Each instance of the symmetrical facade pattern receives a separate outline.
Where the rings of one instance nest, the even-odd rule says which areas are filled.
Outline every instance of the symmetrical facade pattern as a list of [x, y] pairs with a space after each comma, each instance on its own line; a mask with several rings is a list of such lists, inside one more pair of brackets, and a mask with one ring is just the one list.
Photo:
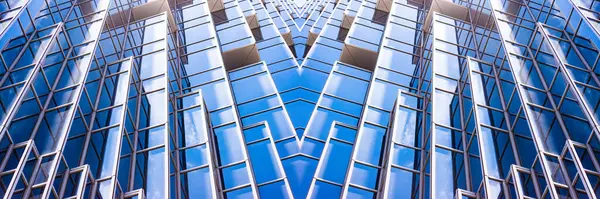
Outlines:
[[0, 0], [0, 194], [4, 198], [109, 198], [136, 199], [257, 198], [410, 198], [420, 199], [477, 198], [600, 198], [600, 0], [305, 0], [50, 0]]

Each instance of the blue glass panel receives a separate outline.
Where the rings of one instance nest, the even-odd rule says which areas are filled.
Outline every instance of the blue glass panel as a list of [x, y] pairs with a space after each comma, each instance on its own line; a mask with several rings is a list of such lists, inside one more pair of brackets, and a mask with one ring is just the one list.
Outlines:
[[260, 184], [263, 183], [281, 178], [283, 175], [282, 171], [279, 168], [277, 156], [275, 153], [274, 147], [270, 140], [265, 140], [260, 142], [252, 144], [248, 146], [248, 150], [253, 170], [254, 170], [256, 183]]
[[183, 164], [182, 165], [182, 170], [196, 167], [201, 166], [208, 164], [208, 156], [210, 153], [208, 150], [206, 143], [202, 145], [198, 146], [183, 150], [183, 151], [180, 155], [180, 160]]
[[359, 185], [373, 189], [376, 189], [378, 172], [378, 169], [373, 167], [358, 163], [355, 163], [352, 171], [352, 175], [350, 181], [350, 182], [354, 184]]
[[356, 159], [374, 165], [379, 165], [380, 163], [382, 150], [383, 148], [383, 142], [386, 131], [386, 129], [376, 126], [368, 124], [365, 124], [362, 129], [362, 133], [359, 136], [356, 150], [361, 151], [361, 153], [357, 153]]
[[242, 78], [252, 75], [257, 74], [263, 72], [265, 72], [264, 67], [262, 64], [246, 67], [238, 70], [232, 71], [234, 72], [229, 72], [230, 81], [235, 81]]
[[336, 121], [344, 123], [355, 127], [358, 123], [358, 119], [349, 117], [349, 116], [323, 109], [318, 109], [316, 113], [312, 116], [311, 121], [307, 130], [306, 135], [314, 136], [315, 137], [324, 140], [326, 139], [329, 131], [333, 122]]
[[138, 149], [141, 149], [148, 148], [160, 145], [165, 144], [165, 140], [166, 134], [165, 127], [166, 126], [163, 125], [156, 127], [147, 130], [141, 131], [139, 132], [138, 137]]
[[325, 182], [317, 180], [314, 185], [310, 198], [318, 199], [319, 198], [339, 198], [341, 194], [341, 187]]
[[401, 166], [406, 168], [418, 170], [421, 156], [420, 158], [420, 152], [414, 149], [405, 147], [399, 145], [393, 144], [390, 151], [391, 155], [390, 162], [395, 165], [397, 166]]
[[231, 199], [242, 199], [253, 198], [253, 194], [252, 189], [251, 187], [247, 187], [245, 188], [239, 189], [229, 192], [226, 193], [226, 198]]
[[283, 141], [279, 142], [276, 143], [276, 147], [280, 156], [280, 157], [284, 157], [298, 153], [300, 151], [298, 143], [296, 139], [294, 138], [290, 138], [292, 139], [287, 139]]
[[367, 110], [366, 117], [366, 121], [381, 125], [382, 126], [387, 126], [389, 122], [390, 117], [390, 113], [388, 112], [373, 108], [368, 108]]
[[183, 135], [181, 139], [186, 146], [202, 143], [207, 141], [205, 123], [202, 121], [200, 119], [204, 113], [200, 107], [197, 107], [180, 112], [178, 116], [180, 121], [179, 124]]
[[279, 181], [277, 182], [276, 182], [261, 186], [258, 189], [261, 198], [269, 198], [286, 199], [291, 197], [288, 193], [288, 189], [284, 181]]
[[229, 93], [229, 87], [227, 82], [221, 79], [220, 81], [205, 85], [200, 88], [202, 91], [206, 105], [209, 110], [214, 110], [231, 104], [231, 96]]
[[326, 180], [338, 183], [343, 184], [346, 176], [346, 170], [347, 170], [352, 153], [352, 145], [333, 140], [330, 140], [326, 149], [323, 153], [323, 157], [321, 159], [321, 165], [320, 170], [316, 176]]
[[312, 179], [312, 175], [306, 175], [308, 174], [312, 174], [314, 173], [318, 163], [316, 160], [312, 159], [302, 156], [295, 156], [295, 157], [283, 160], [282, 162], [285, 171], [294, 171], [292, 172], [286, 172], [290, 185], [291, 189], [296, 191], [293, 192], [295, 198], [305, 198]]
[[267, 122], [271, 131], [273, 138], [277, 140], [291, 136], [295, 135], [294, 134], [291, 122], [283, 110], [283, 108], [277, 108], [260, 114], [247, 117], [242, 119], [242, 122], [244, 126], [250, 125], [256, 123], [263, 121]]
[[159, 148], [161, 149], [156, 149], [148, 152], [148, 161], [147, 184], [144, 190], [154, 190], [147, 192], [147, 198], [156, 198], [156, 199], [165, 197], [167, 193], [164, 193], [165, 189], [164, 188], [167, 184], [167, 175], [168, 167], [164, 164], [166, 163], [165, 159], [166, 157], [164, 148]]
[[216, 137], [218, 145], [217, 145], [219, 152], [219, 161], [220, 165], [227, 165], [244, 159], [244, 153], [238, 153], [243, 150], [241, 144], [241, 138], [239, 137], [237, 125], [233, 124], [232, 124], [214, 129], [214, 133]]
[[336, 97], [334, 97], [327, 95], [323, 95], [322, 97], [319, 105], [325, 107], [333, 109], [358, 117], [360, 116], [362, 110], [362, 106], [360, 104], [352, 103]]
[[304, 101], [293, 101], [295, 102], [288, 103], [285, 105], [286, 109], [287, 110], [291, 120], [295, 127], [302, 126], [306, 126], [314, 109], [315, 104]]
[[324, 143], [319, 141], [313, 140], [315, 139], [307, 138], [305, 137], [302, 143], [302, 153], [315, 157], [320, 157], [324, 146]]
[[201, 168], [203, 169], [196, 170], [182, 175], [182, 184], [189, 193], [189, 198], [193, 198], [204, 199], [212, 198], [212, 193], [211, 189], [213, 182], [210, 177], [211, 174], [209, 168]]
[[391, 168], [390, 173], [388, 194], [387, 197], [392, 198], [406, 198], [417, 197], [418, 192], [417, 188], [419, 181], [418, 175], [407, 171], [396, 168]]
[[246, 78], [232, 82], [232, 86], [234, 93], [235, 101], [238, 103], [242, 103], [260, 97], [275, 93], [276, 91], [272, 82], [268, 75], [266, 74], [257, 75]]
[[353, 187], [349, 187], [347, 196], [348, 198], [359, 199], [370, 199], [374, 198], [374, 193], [369, 191]]
[[261, 111], [281, 105], [276, 95], [272, 95], [272, 96], [249, 102], [238, 106], [238, 110], [241, 117]]
[[264, 124], [260, 124], [260, 125], [247, 129], [246, 128], [243, 132], [246, 143], [252, 142], [260, 139], [265, 138], [269, 136], [269, 131]]
[[323, 87], [327, 79], [328, 75], [328, 74], [321, 72], [315, 70], [310, 68], [302, 68], [302, 69], [301, 73], [302, 77], [311, 77], [309, 78], [300, 78], [299, 81], [299, 85], [300, 85], [309, 89], [318, 91], [322, 90]]
[[368, 81], [361, 80], [353, 78], [348, 77], [337, 73], [333, 73], [329, 78], [327, 87], [324, 92], [349, 100], [358, 103], [363, 103], [365, 99], [366, 93], [368, 86]]
[[337, 124], [338, 125], [334, 125], [334, 126], [330, 133], [330, 136], [336, 138], [349, 142], [354, 142], [356, 134], [356, 130]]
[[231, 166], [222, 169], [222, 173], [223, 185], [225, 189], [227, 189], [242, 185], [244, 185], [250, 183], [250, 179], [248, 175], [248, 170], [245, 163], [242, 163]]
[[311, 102], [315, 102], [316, 103], [320, 95], [320, 93], [301, 88], [298, 88], [287, 91], [279, 93], [284, 103], [293, 100], [300, 98], [307, 100]]
[[211, 124], [214, 126], [216, 126], [224, 124], [235, 121], [235, 115], [232, 108], [230, 107], [226, 107], [228, 108], [221, 109], [217, 111], [211, 112], [210, 115]]
[[[282, 91], [286, 90], [299, 86], [299, 81], [300, 83], [301, 78], [299, 78], [299, 72], [296, 70], [285, 70], [272, 75], [273, 80], [276, 84], [279, 91]], [[297, 81], [289, 81], [291, 80], [299, 80]], [[308, 70], [302, 70], [304, 71], [302, 72], [306, 71]], [[324, 83], [324, 79], [322, 82]]]

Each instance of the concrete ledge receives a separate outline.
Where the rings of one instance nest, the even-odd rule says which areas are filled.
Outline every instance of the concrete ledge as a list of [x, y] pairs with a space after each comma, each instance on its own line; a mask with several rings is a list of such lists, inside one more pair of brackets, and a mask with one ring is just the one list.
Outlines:
[[[432, 0], [430, 9], [426, 19], [423, 26], [425, 32], [430, 32], [432, 17], [435, 12], [473, 24], [483, 27], [490, 28], [490, 29], [494, 27], [494, 24], [490, 22], [490, 15], [486, 14], [458, 4], [452, 2], [447, 0]], [[477, 18], [472, 20], [471, 13], [476, 13]]]
[[261, 61], [258, 51], [258, 49], [255, 44], [254, 44], [224, 52], [222, 54], [223, 62], [226, 70], [229, 71], [251, 64], [256, 63]]
[[171, 27], [171, 32], [177, 32], [177, 26], [175, 22], [169, 5], [168, 0], [152, 0], [142, 5], [137, 6], [121, 12], [110, 15], [106, 23], [106, 26], [111, 29], [125, 25], [128, 23], [147, 18], [161, 13], [166, 12], [169, 26]]
[[375, 52], [358, 47], [349, 44], [345, 44], [340, 57], [340, 61], [355, 66], [365, 69], [369, 71], [373, 71], [376, 65], [378, 57], [378, 52]]

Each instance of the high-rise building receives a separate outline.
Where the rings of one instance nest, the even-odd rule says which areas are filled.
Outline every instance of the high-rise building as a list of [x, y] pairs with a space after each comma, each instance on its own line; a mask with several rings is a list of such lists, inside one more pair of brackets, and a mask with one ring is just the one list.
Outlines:
[[600, 198], [600, 1], [596, 0], [0, 0], [0, 194], [5, 198], [118, 198], [122, 199], [285, 198], [356, 198], [441, 199], [516, 198]]

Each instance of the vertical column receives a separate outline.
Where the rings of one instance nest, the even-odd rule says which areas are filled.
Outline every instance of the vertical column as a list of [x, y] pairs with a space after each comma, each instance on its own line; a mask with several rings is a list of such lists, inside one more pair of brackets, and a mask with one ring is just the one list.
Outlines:
[[[233, 71], [229, 72], [230, 81], [232, 86], [235, 100], [241, 121], [243, 126], [249, 126], [264, 121], [268, 123], [269, 131], [275, 145], [278, 152], [271, 155], [278, 155], [271, 158], [278, 158], [285, 167], [286, 173], [292, 174], [298, 169], [290, 165], [294, 163], [289, 157], [298, 153], [298, 139], [294, 132], [290, 118], [272, 79], [272, 75], [267, 68], [265, 64], [261, 63], [249, 66]], [[256, 157], [258, 152], [249, 150], [250, 157]], [[260, 179], [257, 174], [257, 183], [261, 185]], [[260, 169], [253, 166], [254, 170]], [[264, 192], [259, 189], [260, 193]]]
[[[386, 179], [384, 166], [386, 165], [387, 151], [399, 146], [392, 145], [390, 122], [391, 114], [394, 109], [395, 98], [389, 96], [397, 96], [398, 90], [410, 92], [416, 92], [411, 88], [416, 86], [419, 70], [417, 61], [419, 40], [422, 35], [418, 23], [424, 12], [417, 6], [401, 1], [394, 1], [388, 11], [389, 19], [384, 22], [386, 27], [381, 36], [381, 46], [378, 51], [377, 61], [366, 104], [363, 122], [359, 125], [357, 150], [354, 150], [353, 158], [359, 160], [369, 159], [373, 167], [359, 167], [352, 170], [348, 176], [349, 182], [365, 180], [373, 183], [370, 187], [373, 193], [363, 191], [350, 185], [347, 180], [345, 189], [347, 196], [351, 194], [366, 193], [382, 197], [386, 194], [393, 196], [395, 194], [381, 192], [386, 183], [398, 183], [391, 179], [384, 181], [376, 179]], [[425, 131], [421, 132], [417, 129], [422, 128], [423, 123], [412, 124], [415, 128], [413, 133], [407, 132], [407, 136], [414, 135], [407, 139], [407, 143], [397, 142], [406, 146], [408, 151], [414, 149], [420, 156], [425, 155], [425, 152], [421, 153], [417, 152], [424, 149], [425, 137]], [[422, 161], [417, 158], [413, 168], [421, 173], [416, 175], [415, 191], [416, 197], [425, 192], [427, 195], [426, 186], [421, 186], [428, 178], [427, 172], [424, 168]], [[358, 11], [370, 13], [361, 15], [372, 21], [363, 19], [355, 23], [367, 23], [376, 26], [381, 26], [372, 20], [378, 11], [371, 7], [368, 11]], [[423, 104], [415, 105], [414, 109], [422, 110]], [[362, 154], [361, 149], [369, 149], [370, 154]], [[355, 38], [363, 37], [368, 35], [360, 35], [358, 28]], [[372, 34], [379, 30], [368, 30]], [[372, 2], [364, 5], [365, 7], [374, 3]], [[394, 168], [394, 172], [402, 172]], [[360, 42], [357, 38], [354, 42]], [[403, 18], [397, 17], [401, 15]]]
[[[187, 20], [179, 23], [181, 29], [179, 33], [181, 41], [186, 45], [181, 47], [185, 53], [181, 56], [183, 64], [181, 70], [182, 93], [185, 94], [202, 90], [206, 109], [208, 113], [207, 122], [211, 126], [207, 129], [210, 134], [209, 138], [216, 157], [215, 170], [218, 177], [217, 197], [259, 197], [255, 186], [246, 186], [251, 181], [255, 181], [248, 163], [241, 130], [241, 126], [231, 93], [231, 89], [217, 38], [217, 33], [213, 25], [213, 20], [202, 13], [210, 13], [211, 11], [206, 3], [201, 1], [177, 10], [176, 16]], [[222, 35], [242, 29], [245, 33], [241, 35], [232, 35], [228, 38], [222, 38], [220, 42], [239, 36], [245, 37], [250, 35], [250, 29], [244, 30], [245, 25], [235, 24], [241, 20], [245, 21], [238, 6], [236, 1], [231, 1], [225, 4], [236, 4], [232, 11], [236, 13], [235, 18], [226, 23], [219, 21], [216, 29], [222, 29]], [[243, 39], [226, 48], [248, 43], [249, 39]], [[232, 29], [225, 28], [234, 24], [239, 25]], [[194, 63], [206, 63], [199, 66]], [[230, 14], [226, 17], [235, 17]]]
[[[50, 58], [45, 60], [45, 57], [38, 57], [37, 60], [22, 59], [21, 63], [36, 62], [38, 63], [27, 64], [19, 67], [25, 74], [30, 76], [28, 81], [16, 79], [15, 86], [8, 86], [4, 88], [10, 87], [6, 91], [13, 91], [20, 88], [22, 93], [12, 92], [13, 94], [7, 97], [18, 97], [14, 103], [14, 107], [9, 118], [5, 118], [7, 122], [12, 122], [8, 119], [15, 121], [20, 121], [20, 125], [10, 131], [4, 130], [2, 140], [7, 144], [31, 141], [32, 131], [34, 127], [45, 101], [40, 100], [38, 97], [44, 94], [44, 91], [34, 94], [32, 90], [35, 88], [44, 88], [39, 85], [41, 76], [44, 72], [41, 68], [52, 66], [58, 63], [60, 65], [64, 59], [64, 51], [70, 47], [66, 41], [65, 34], [62, 24], [58, 24], [46, 29], [41, 29], [52, 35], [32, 40], [30, 44], [35, 46], [41, 44], [50, 45], [45, 47], [44, 51], [38, 51], [39, 56], [46, 55]], [[32, 172], [23, 173], [24, 181], [18, 181], [20, 185], [25, 187], [8, 194], [19, 195], [25, 195], [28, 188], [24, 183], [33, 183], [29, 181], [32, 176]], [[39, 162], [39, 153], [35, 158], [27, 159], [28, 166], [35, 167]], [[6, 78], [6, 82], [13, 82], [12, 78]], [[26, 47], [26, 50], [31, 50], [36, 48]], [[35, 35], [43, 36], [46, 34], [36, 34]], [[37, 148], [34, 145], [34, 148], [37, 152]], [[23, 84], [28, 84], [25, 88]], [[21, 105], [26, 105], [21, 109]], [[32, 50], [27, 53], [32, 53]]]
[[423, 100], [420, 96], [400, 91], [392, 115], [392, 122], [390, 130], [391, 137], [388, 152], [387, 160], [384, 166], [385, 172], [383, 190], [381, 195], [385, 198], [419, 198], [423, 191], [421, 183], [421, 162], [422, 154], [427, 152], [421, 149], [424, 131], [422, 124], [424, 123], [424, 117], [422, 108]]
[[[100, 86], [95, 90], [87, 90], [93, 92], [92, 96], [96, 96], [95, 103], [89, 125], [89, 130], [80, 135], [78, 130], [70, 133], [66, 146], [66, 150], [70, 153], [63, 155], [68, 163], [75, 163], [68, 166], [86, 165], [90, 167], [91, 173], [97, 184], [97, 190], [94, 191], [97, 197], [108, 198], [119, 197], [114, 195], [117, 191], [114, 189], [122, 189], [116, 185], [117, 166], [119, 162], [122, 147], [123, 135], [127, 131], [125, 130], [126, 108], [128, 98], [132, 64], [133, 58], [127, 58], [110, 64], [103, 67], [101, 79], [97, 82]], [[77, 153], [80, 149], [82, 153]]]
[[147, 198], [169, 198], [169, 153], [171, 141], [168, 117], [169, 110], [173, 110], [172, 105], [169, 101], [168, 56], [168, 33], [169, 29], [166, 12], [158, 15], [129, 24], [127, 35], [128, 40], [125, 44], [124, 56], [133, 56], [134, 79], [131, 89], [136, 89], [137, 99], [129, 99], [137, 101], [137, 107], [133, 114], [137, 115], [136, 128], [134, 132], [130, 177], [131, 182], [126, 190], [145, 189]]
[[[278, 152], [270, 154], [278, 156], [273, 158], [286, 157], [298, 153], [298, 140], [294, 133], [289, 117], [269, 72], [263, 61], [259, 63], [228, 72], [236, 107], [238, 111], [242, 126], [247, 127], [263, 121], [268, 122], [269, 133], [272, 137], [275, 146]], [[251, 147], [247, 144], [247, 148], [250, 158], [255, 156], [255, 162], [258, 152], [249, 150]], [[260, 181], [263, 171], [254, 176], [258, 185], [267, 181]], [[256, 162], [252, 166], [253, 170], [259, 170], [262, 168], [255, 168]], [[288, 173], [294, 172], [293, 168], [287, 168]]]
[[213, 155], [214, 143], [209, 139], [210, 135], [209, 128], [207, 121], [207, 112], [203, 97], [200, 92], [191, 92], [177, 97], [177, 121], [180, 134], [180, 139], [176, 153], [179, 153], [179, 177], [181, 182], [180, 193], [180, 198], [216, 198], [218, 194], [216, 188], [218, 182], [215, 175], [216, 164]]
[[[582, 163], [581, 158], [585, 157], [579, 156], [574, 146], [574, 142], [571, 140], [567, 140], [565, 146], [560, 155], [560, 161], [561, 167], [567, 168], [568, 179], [572, 181], [567, 185], [574, 188], [575, 194], [579, 197], [583, 197], [596, 198], [595, 190], [594, 186], [590, 182], [590, 176], [592, 180], [598, 177], [598, 176], [593, 175], [593, 172], [587, 172]], [[592, 163], [594, 160], [588, 160], [588, 163]], [[580, 147], [583, 144], [577, 143]], [[585, 154], [585, 147], [584, 152]]]
[[[510, 120], [511, 115], [506, 104], [505, 99], [501, 94], [505, 93], [504, 88], [511, 88], [512, 83], [505, 79], [499, 79], [496, 72], [498, 68], [492, 65], [476, 59], [469, 57], [467, 61], [472, 93], [474, 115], [481, 160], [483, 173], [485, 178], [484, 183], [483, 190], [487, 197], [497, 197], [509, 195], [509, 192], [503, 188], [504, 181], [511, 173], [511, 168], [514, 166], [531, 168], [536, 157], [536, 153], [528, 152], [525, 150], [534, 144], [528, 128], [522, 129], [514, 129], [514, 122]], [[516, 187], [519, 189], [525, 188], [523, 187]], [[504, 73], [508, 72], [500, 70]]]
[[64, 176], [64, 179], [61, 183], [61, 187], [59, 194], [60, 198], [78, 199], [91, 197], [94, 193], [90, 192], [95, 184], [94, 180], [91, 174], [89, 165], [85, 165], [73, 168], [72, 168], [67, 171], [68, 174]]
[[[568, 119], [566, 123], [572, 123], [572, 120], [581, 120], [577, 117], [589, 118], [590, 122], [594, 124], [597, 133], [600, 112], [597, 107], [600, 102], [596, 97], [600, 92], [596, 87], [600, 82], [597, 75], [588, 64], [577, 47], [565, 32], [539, 23], [537, 25], [537, 31], [540, 37], [539, 39], [540, 47], [539, 56], [543, 54], [546, 59], [543, 59], [544, 62], [557, 67], [558, 71], [562, 71], [563, 77], [570, 88], [573, 88], [574, 94], [573, 99], [565, 99], [565, 101], [578, 101], [583, 109], [583, 115], [578, 115], [575, 117], [568, 115], [562, 118]], [[588, 177], [595, 180], [598, 176], [589, 175], [583, 167], [580, 159], [577, 155], [573, 143], [577, 142], [568, 139], [561, 155], [562, 162], [568, 168], [577, 168], [578, 175], [569, 173], [573, 183], [583, 183], [588, 197], [597, 197]], [[571, 184], [575, 188], [578, 195], [584, 193], [576, 188], [576, 184]], [[597, 55], [597, 52], [592, 54], [588, 53], [585, 55]], [[596, 135], [590, 139], [598, 139]], [[594, 49], [594, 44], [589, 46]]]
[[455, 190], [461, 190], [473, 192], [477, 191], [482, 182], [480, 159], [477, 138], [475, 134], [473, 114], [470, 110], [472, 103], [468, 78], [467, 56], [474, 54], [474, 42], [472, 41], [471, 24], [433, 12], [432, 19], [433, 46], [432, 85], [432, 91], [431, 100], [432, 104], [431, 143], [431, 181], [432, 198], [450, 198], [455, 195]]
[[538, 183], [536, 179], [539, 178], [534, 175], [538, 175], [533, 171], [527, 168], [522, 167], [515, 165], [511, 165], [509, 172], [507, 176], [507, 184], [508, 188], [512, 192], [511, 197], [520, 198], [524, 198], [528, 199], [539, 198], [540, 194], [539, 187]]
[[[394, 1], [389, 11], [389, 18], [382, 36], [381, 46], [379, 50], [363, 116], [363, 120], [359, 126], [357, 148], [353, 153], [353, 159], [362, 160], [368, 159], [374, 167], [361, 167], [356, 173], [352, 169], [347, 177], [345, 191], [347, 195], [351, 191], [359, 193], [361, 189], [351, 188], [349, 182], [362, 180], [376, 183], [369, 186], [374, 191], [366, 193], [382, 197], [387, 193], [381, 192], [386, 183], [396, 183], [391, 181], [382, 181], [377, 179], [386, 179], [384, 165], [389, 164], [384, 161], [393, 148], [391, 137], [390, 119], [395, 108], [394, 104], [399, 90], [408, 93], [415, 93], [419, 79], [419, 45], [422, 36], [422, 31], [419, 23], [423, 18], [424, 11], [418, 6], [402, 1]], [[405, 143], [397, 142], [412, 149], [417, 149], [422, 151], [420, 159], [415, 159], [414, 169], [421, 173], [417, 175], [416, 192], [415, 198], [422, 194], [428, 194], [427, 187], [423, 185], [428, 182], [429, 172], [425, 165], [426, 151], [427, 135], [424, 129], [418, 130], [425, 123], [412, 124], [414, 132], [407, 132], [407, 136], [414, 135]], [[422, 103], [410, 105], [413, 109], [423, 110], [426, 106]], [[365, 149], [369, 149], [370, 154], [361, 153]], [[374, 18], [376, 10], [371, 8], [372, 13]]]

